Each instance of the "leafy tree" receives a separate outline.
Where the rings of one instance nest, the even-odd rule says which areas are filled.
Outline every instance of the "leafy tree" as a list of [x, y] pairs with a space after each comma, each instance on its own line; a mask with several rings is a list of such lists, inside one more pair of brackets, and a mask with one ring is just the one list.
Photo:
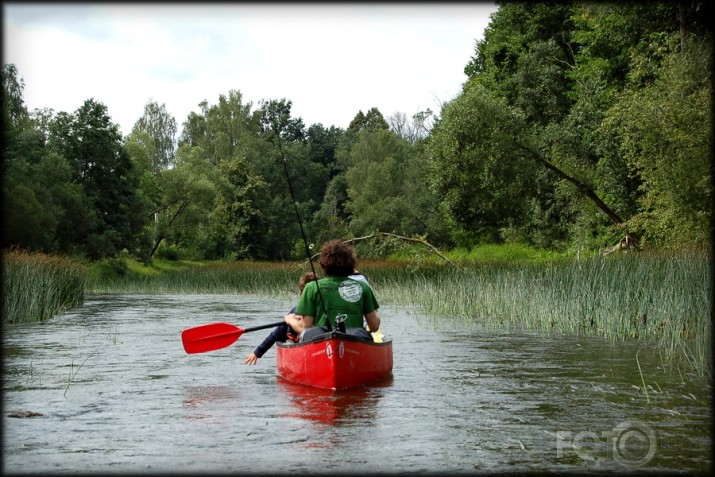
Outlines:
[[630, 221], [642, 231], [647, 238], [657, 245], [705, 243], [709, 239], [712, 199], [711, 155], [712, 147], [712, 46], [710, 41], [691, 41], [685, 51], [669, 53], [656, 72], [656, 79], [649, 87], [628, 89], [609, 112], [604, 128], [615, 130], [620, 147], [631, 172], [641, 178], [640, 210]]
[[2, 115], [3, 153], [2, 170], [4, 178], [7, 168], [7, 164], [17, 158], [26, 155], [27, 149], [22, 137], [27, 134], [32, 135], [32, 125], [29, 121], [29, 114], [25, 106], [23, 97], [24, 81], [19, 75], [17, 68], [14, 64], [4, 64], [2, 70]]
[[350, 133], [358, 133], [364, 130], [369, 130], [373, 131], [382, 129], [387, 130], [389, 129], [389, 125], [380, 111], [376, 107], [372, 107], [365, 115], [362, 111], [358, 112], [356, 116], [349, 125], [347, 131]]
[[[336, 137], [335, 146], [333, 150], [333, 160], [329, 168], [328, 182], [326, 184], [324, 195], [312, 214], [309, 228], [314, 241], [320, 243], [339, 237], [347, 237], [349, 233], [348, 226], [350, 219], [350, 215], [346, 208], [348, 197], [348, 182], [346, 178], [346, 173], [351, 163], [351, 149], [358, 139], [361, 128], [367, 124], [365, 114], [360, 110], [351, 122], [352, 127], [345, 131], [340, 130], [340, 134]], [[373, 107], [374, 111], [371, 117], [375, 118], [380, 112]]]
[[[673, 2], [651, 4], [583, 4], [575, 11], [572, 38], [575, 52], [574, 63], [569, 75], [573, 80], [572, 98], [576, 100], [563, 129], [579, 139], [582, 157], [587, 157], [595, 189], [619, 216], [633, 219], [628, 221], [629, 228], [649, 236], [646, 224], [651, 222], [639, 220], [644, 195], [649, 193], [650, 185], [646, 184], [638, 168], [629, 165], [630, 160], [621, 145], [622, 141], [608, 116], [610, 108], [621, 109], [625, 91], [632, 93], [648, 88], [662, 73], [665, 59], [683, 46], [683, 22], [688, 18], [688, 28], [694, 32], [701, 32], [703, 6], [695, 1], [683, 9]], [[673, 85], [674, 90], [680, 90], [679, 85]], [[662, 210], [663, 215], [670, 213]]]
[[[238, 248], [236, 228], [227, 227], [227, 218], [235, 208], [234, 199], [239, 192], [231, 190], [232, 184], [231, 164], [250, 156], [260, 157], [260, 152], [254, 154], [255, 138], [260, 131], [260, 116], [251, 110], [253, 104], [244, 102], [239, 90], [231, 90], [228, 95], [220, 95], [217, 104], [211, 105], [206, 101], [200, 102], [201, 113], [191, 112], [184, 123], [176, 158], [177, 166], [163, 173], [159, 185], [163, 194], [161, 202], [157, 209], [158, 218], [156, 239], [152, 254], [157, 252], [162, 241], [169, 247], [173, 246], [193, 256], [201, 258], [220, 258], [226, 255], [236, 256]], [[248, 174], [257, 175], [252, 158], [248, 159], [248, 166], [240, 169]]]
[[429, 149], [433, 163], [432, 176], [437, 191], [451, 217], [475, 237], [481, 237], [493, 241], [501, 241], [500, 230], [523, 220], [526, 212], [525, 203], [536, 190], [534, 180], [535, 174], [533, 166], [523, 159], [523, 151], [515, 146], [515, 140], [525, 129], [524, 117], [506, 105], [496, 100], [477, 84], [472, 84], [464, 93], [443, 108], [441, 122], [435, 129], [430, 140]]
[[261, 244], [267, 237], [267, 225], [264, 215], [268, 208], [269, 197], [267, 193], [268, 185], [258, 176], [252, 174], [245, 158], [235, 157], [229, 160], [223, 160], [218, 164], [219, 179], [216, 200], [210, 219], [211, 236], [215, 237], [211, 249], [204, 251], [208, 259], [226, 258], [235, 260], [245, 258], [262, 259], [267, 257]]
[[279, 100], [273, 100], [263, 101], [260, 108], [261, 125], [263, 133], [268, 133], [279, 134], [282, 139], [289, 142], [296, 141], [302, 141], [305, 137], [304, 126], [301, 118], [292, 118], [291, 115], [292, 102], [284, 98]]
[[[502, 3], [485, 31], [484, 39], [476, 43], [475, 53], [464, 71], [471, 78], [464, 86], [464, 90], [481, 85], [485, 93], [512, 109], [521, 118], [519, 130], [513, 130], [515, 140], [519, 134], [534, 139], [543, 136], [540, 142], [548, 148], [552, 138], [557, 140], [560, 133], [559, 125], [569, 113], [571, 104], [569, 71], [573, 62], [573, 46], [568, 42], [573, 6], [569, 4], [550, 4], [518, 2]], [[567, 188], [559, 188], [557, 179], [528, 163], [514, 164], [509, 153], [503, 158], [495, 158], [494, 169], [479, 184], [490, 191], [491, 200], [480, 203], [483, 211], [469, 219], [464, 212], [455, 223], [472, 230], [475, 238], [492, 240], [514, 240], [530, 242], [544, 246], [554, 246], [564, 240], [567, 225], [563, 219], [570, 216], [580, 203], [579, 196]], [[475, 103], [471, 115], [483, 115], [492, 110], [490, 106], [481, 112]], [[462, 208], [450, 199], [446, 203], [447, 210]], [[469, 234], [458, 233], [464, 241]], [[441, 174], [437, 172], [435, 176], [439, 183]], [[480, 224], [468, 222], [476, 219]], [[516, 200], [522, 194], [523, 200]], [[485, 212], [494, 206], [490, 213]]]
[[365, 129], [360, 134], [358, 143], [353, 147], [351, 165], [346, 174], [348, 186], [347, 192], [349, 199], [345, 207], [350, 216], [350, 230], [357, 235], [362, 235], [378, 231], [402, 233], [400, 222], [407, 213], [404, 181], [407, 163], [408, 144], [394, 133], [385, 129], [375, 130]]
[[217, 165], [220, 160], [229, 158], [240, 151], [242, 139], [249, 135], [258, 134], [260, 126], [260, 117], [251, 111], [252, 103], [244, 103], [242, 94], [237, 90], [230, 90], [228, 96], [221, 94], [217, 104], [209, 106], [208, 101], [200, 102], [201, 114], [191, 112], [183, 126], [183, 130], [179, 141], [179, 145], [187, 144], [193, 146], [200, 146], [212, 164]]
[[633, 52], [648, 49], [651, 62], [656, 65], [662, 57], [662, 52], [659, 47], [652, 47], [661, 42], [663, 37], [678, 31], [678, 6], [676, 2], [655, 2], [651, 3], [627, 2], [609, 2], [607, 3], [582, 3], [574, 12], [573, 18], [574, 26], [571, 36], [573, 42], [577, 47], [575, 58], [582, 75], [598, 75], [603, 81], [606, 87], [618, 90], [626, 83], [634, 68], [643, 68], [638, 64], [633, 62]]
[[363, 130], [351, 153], [352, 164], [346, 173], [348, 201], [345, 206], [350, 218], [349, 229], [353, 236], [366, 235], [377, 232], [386, 232], [406, 236], [419, 235], [425, 237], [432, 236], [441, 241], [445, 241], [445, 235], [441, 232], [444, 222], [439, 220], [438, 203], [432, 194], [428, 183], [426, 158], [418, 145], [412, 144], [391, 131], [379, 130], [375, 131]]
[[145, 140], [151, 140], [153, 152], [151, 170], [154, 175], [158, 175], [160, 171], [168, 168], [172, 165], [175, 149], [175, 139], [177, 131], [177, 127], [176, 120], [168, 113], [164, 104], [160, 105], [154, 101], [150, 101], [145, 105], [143, 115], [134, 125], [132, 132], [144, 132], [148, 135], [142, 138]]
[[156, 230], [154, 244], [150, 252], [149, 260], [155, 255], [165, 240], [168, 247], [175, 247], [185, 251], [187, 256], [197, 258], [204, 258], [204, 250], [211, 241], [207, 238], [208, 230], [208, 213], [214, 206], [216, 195], [216, 169], [205, 159], [205, 155], [200, 146], [181, 145], [175, 155], [175, 166], [163, 172], [158, 179], [158, 184], [162, 194], [161, 202], [153, 212], [156, 222]]
[[516, 104], [516, 96], [520, 93], [519, 83], [524, 84], [523, 74], [517, 75], [522, 66], [523, 56], [530, 50], [531, 46], [545, 43], [555, 45], [563, 50], [558, 57], [571, 55], [565, 34], [569, 31], [573, 6], [569, 3], [539, 2], [499, 2], [499, 10], [492, 14], [490, 22], [484, 32], [483, 38], [475, 43], [475, 53], [463, 70], [469, 79], [476, 79], [496, 95], [505, 99], [508, 104]]
[[134, 172], [137, 178], [137, 207], [136, 214], [143, 219], [143, 227], [136, 233], [134, 255], [146, 263], [150, 262], [153, 247], [155, 243], [157, 232], [157, 211], [163, 199], [160, 185], [161, 175], [169, 169], [155, 169], [157, 155], [155, 143], [148, 132], [135, 129], [126, 139], [125, 148], [132, 162]]
[[513, 94], [513, 105], [523, 112], [529, 122], [542, 125], [560, 121], [569, 111], [571, 104], [569, 97], [571, 83], [567, 75], [568, 70], [568, 58], [561, 47], [552, 39], [545, 41], [536, 41], [520, 58], [519, 65], [512, 80], [516, 90]]
[[307, 154], [307, 158], [310, 162], [323, 165], [327, 170], [331, 179], [337, 171], [337, 151], [340, 141], [344, 134], [343, 130], [334, 126], [327, 128], [320, 124], [313, 124], [306, 130]]
[[294, 182], [297, 206], [308, 218], [318, 206], [319, 195], [325, 188], [329, 168], [320, 162], [313, 162], [307, 158], [309, 147], [301, 118], [290, 117], [291, 102], [284, 99], [262, 102], [260, 109], [251, 112], [251, 105], [242, 103], [240, 93], [232, 91], [228, 97], [220, 96], [218, 104], [210, 106], [205, 102], [201, 104], [202, 114], [192, 113], [187, 120], [181, 141], [182, 157], [194, 164], [204, 161], [202, 174], [213, 184], [213, 196], [210, 206], [202, 212], [193, 204], [175, 210], [179, 214], [176, 219], [165, 222], [164, 229], [170, 224], [182, 224], [186, 220], [192, 220], [194, 233], [177, 233], [176, 226], [172, 226], [173, 233], [160, 235], [169, 244], [180, 244], [183, 249], [201, 253], [207, 258], [238, 258], [271, 259], [285, 257], [292, 255], [299, 224], [292, 215], [293, 207], [285, 178], [285, 168]]
[[52, 118], [51, 110], [39, 110], [33, 113], [27, 113], [22, 96], [24, 85], [14, 65], [3, 65], [3, 127], [4, 145], [2, 167], [2, 190], [3, 248], [18, 246], [26, 249], [51, 253], [58, 252], [80, 254], [84, 251], [76, 244], [87, 230], [87, 208], [79, 185], [72, 182], [73, 176], [68, 162], [60, 155], [51, 151], [46, 147], [47, 127]]
[[76, 251], [68, 239], [67, 233], [62, 233], [70, 223], [76, 229], [67, 231], [73, 234], [85, 230], [81, 223], [73, 222], [70, 211], [79, 207], [83, 209], [80, 190], [70, 182], [71, 176], [68, 164], [58, 154], [46, 154], [36, 163], [23, 160], [15, 160], [8, 168], [3, 184], [3, 222], [4, 247], [15, 245], [29, 250], [42, 251], [46, 253], [59, 252], [71, 253]]
[[2, 95], [3, 122], [4, 130], [15, 127], [28, 119], [29, 115], [24, 103], [23, 93], [24, 91], [24, 80], [19, 75], [16, 65], [12, 64], [3, 64], [2, 73], [2, 82], [3, 86]]
[[348, 183], [345, 172], [336, 175], [332, 178], [327, 187], [324, 198], [320, 205], [319, 209], [314, 212], [310, 224], [310, 228], [314, 242], [320, 244], [332, 239], [349, 236], [349, 214], [346, 209], [346, 205], [348, 201]]
[[67, 160], [72, 171], [72, 180], [81, 186], [84, 201], [89, 208], [84, 211], [78, 211], [80, 215], [76, 220], [90, 222], [88, 233], [79, 239], [81, 246], [90, 259], [116, 256], [123, 248], [132, 248], [135, 234], [143, 226], [143, 220], [135, 216], [137, 178], [133, 171], [130, 158], [123, 146], [118, 126], [112, 123], [103, 104], [89, 99], [73, 114], [59, 113], [50, 126], [49, 146]]
[[291, 102], [283, 99], [276, 101], [267, 101], [262, 104], [263, 138], [273, 146], [273, 154], [267, 154], [262, 171], [263, 176], [271, 185], [271, 202], [269, 214], [269, 233], [265, 241], [269, 246], [268, 254], [275, 258], [284, 258], [295, 254], [304, 255], [301, 232], [301, 226], [307, 240], [316, 241], [314, 237], [324, 225], [311, 219], [321, 205], [331, 175], [336, 171], [336, 152], [343, 132], [335, 128], [325, 129], [321, 124], [315, 124], [305, 130], [301, 118], [292, 118], [290, 113]]
[[431, 166], [426, 143], [422, 142], [411, 145], [403, 185], [403, 196], [406, 198], [409, 212], [402, 217], [401, 235], [419, 235], [434, 245], [441, 247], [452, 247], [454, 243], [450, 234], [452, 227], [447, 216], [442, 208], [440, 199], [432, 186], [431, 178]]
[[205, 100], [199, 104], [202, 114], [191, 111], [183, 124], [183, 128], [178, 143], [178, 147], [184, 145], [195, 146], [199, 146], [206, 140], [207, 130], [207, 124], [206, 115], [208, 108], [208, 102]]
[[530, 198], [539, 199], [539, 168], [544, 167], [559, 179], [567, 181], [615, 224], [622, 224], [624, 220], [604, 202], [587, 182], [573, 175], [549, 160], [561, 146], [560, 138], [540, 129], [531, 129], [522, 112], [493, 97], [479, 83], [471, 82], [461, 96], [453, 101], [444, 109], [442, 121], [433, 136], [430, 147], [432, 157], [436, 161], [434, 170], [435, 184], [444, 200], [447, 208], [458, 223], [468, 229], [472, 228], [478, 235], [493, 241], [499, 241], [501, 228], [511, 227], [526, 220]]

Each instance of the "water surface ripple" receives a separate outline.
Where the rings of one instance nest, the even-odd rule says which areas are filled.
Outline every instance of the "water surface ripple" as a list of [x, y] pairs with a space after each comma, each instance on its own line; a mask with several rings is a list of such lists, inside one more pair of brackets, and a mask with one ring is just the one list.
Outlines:
[[637, 343], [612, 345], [598, 339], [497, 332], [431, 318], [411, 309], [382, 306], [383, 330], [394, 338], [394, 370], [392, 378], [370, 387], [336, 393], [293, 385], [276, 378], [274, 347], [253, 367], [242, 366], [242, 360], [270, 330], [245, 333], [231, 348], [187, 356], [179, 339], [182, 329], [214, 321], [227, 321], [245, 328], [279, 320], [292, 303], [250, 296], [206, 295], [89, 295], [83, 306], [44, 323], [9, 326], [3, 330], [3, 473], [223, 472], [276, 473], [406, 472], [471, 473], [545, 471], [554, 472], [708, 472], [711, 467], [711, 382], [664, 371], [657, 356], [643, 349], [638, 356], [646, 387], [646, 395], [636, 361]]

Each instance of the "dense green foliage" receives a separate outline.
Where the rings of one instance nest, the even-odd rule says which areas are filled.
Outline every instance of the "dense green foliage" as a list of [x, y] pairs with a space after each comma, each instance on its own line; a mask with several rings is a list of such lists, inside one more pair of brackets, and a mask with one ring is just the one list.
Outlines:
[[436, 180], [453, 214], [468, 231], [476, 221], [492, 239], [517, 240], [552, 247], [587, 249], [604, 246], [626, 232], [656, 246], [677, 246], [708, 242], [712, 201], [711, 164], [712, 33], [707, 27], [709, 4], [704, 2], [610, 3], [538, 3], [504, 2], [494, 16], [465, 71], [469, 77], [462, 94], [444, 107], [442, 121], [432, 133]]
[[[122, 137], [103, 103], [90, 98], [73, 113], [25, 109], [22, 77], [14, 65], [3, 65], [2, 246], [96, 259], [117, 257], [124, 252], [148, 265], [155, 258], [211, 260], [288, 260], [305, 257], [301, 225], [310, 244], [334, 238], [348, 239], [382, 232], [423, 239], [443, 249], [469, 249], [480, 244], [513, 243], [581, 255], [604, 249], [627, 234], [652, 247], [679, 247], [709, 243], [712, 197], [711, 165], [712, 37], [708, 27], [709, 3], [697, 1], [680, 5], [674, 2], [642, 3], [558, 3], [502, 2], [466, 65], [464, 89], [436, 114], [429, 110], [415, 113], [409, 121], [402, 112], [385, 119], [377, 108], [357, 112], [347, 129], [306, 124], [292, 116], [289, 99], [268, 99], [257, 105], [245, 101], [239, 89], [220, 95], [214, 105], [205, 100], [183, 121], [181, 131], [164, 106], [150, 100], [128, 136]], [[361, 256], [394, 254], [397, 243], [379, 238], [358, 243]]]

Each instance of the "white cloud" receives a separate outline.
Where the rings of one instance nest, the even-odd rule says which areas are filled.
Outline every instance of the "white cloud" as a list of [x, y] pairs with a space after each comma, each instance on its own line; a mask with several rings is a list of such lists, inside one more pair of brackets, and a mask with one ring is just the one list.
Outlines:
[[410, 115], [426, 108], [438, 109], [439, 103], [455, 97], [466, 78], [462, 72], [496, 7], [492, 4], [357, 4], [321, 6], [317, 4], [157, 4], [29, 4], [4, 4], [4, 63], [15, 63], [25, 82], [24, 100], [29, 109], [49, 107], [57, 111], [73, 112], [89, 97], [103, 103], [124, 134], [128, 133], [150, 99], [164, 104], [180, 125], [203, 99], [212, 104], [233, 89], [240, 90], [245, 101], [255, 104], [264, 99], [288, 98], [293, 103], [292, 115], [302, 117], [306, 126], [315, 123], [346, 128], [357, 112], [377, 107], [386, 117], [398, 111]]

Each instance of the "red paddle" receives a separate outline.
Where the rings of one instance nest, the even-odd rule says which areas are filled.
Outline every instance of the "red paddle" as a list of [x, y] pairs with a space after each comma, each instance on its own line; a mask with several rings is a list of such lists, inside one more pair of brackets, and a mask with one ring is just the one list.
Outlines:
[[212, 323], [186, 329], [182, 333], [182, 342], [186, 353], [191, 354], [211, 351], [227, 347], [234, 343], [244, 333], [269, 328], [275, 327], [284, 323], [284, 321], [268, 324], [244, 329], [229, 323], [222, 322]]

